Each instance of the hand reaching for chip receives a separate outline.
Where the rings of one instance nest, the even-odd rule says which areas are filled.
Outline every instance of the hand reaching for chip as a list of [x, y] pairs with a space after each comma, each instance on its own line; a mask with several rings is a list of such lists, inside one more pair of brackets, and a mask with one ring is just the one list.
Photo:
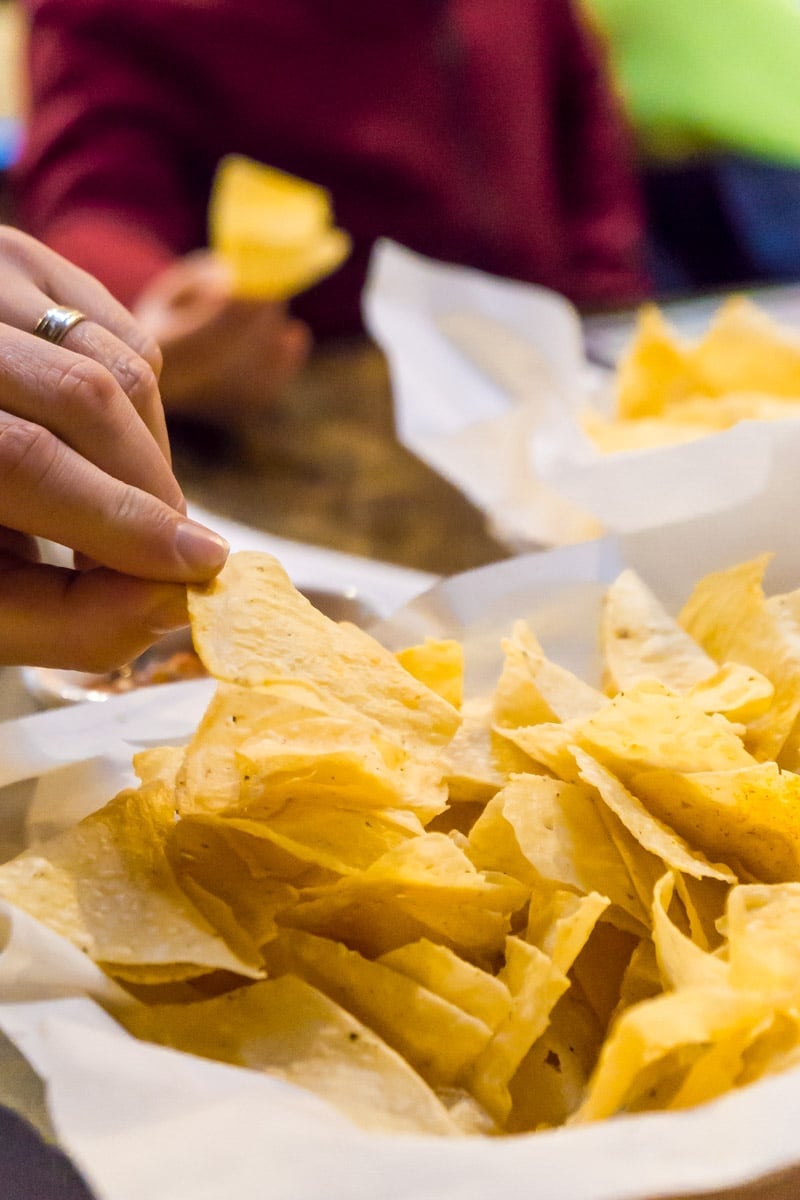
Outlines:
[[[172, 471], [157, 378], [161, 358], [156, 345], [123, 307], [94, 279], [18, 231], [0, 228], [0, 645], [0, 664], [25, 663], [102, 671], [131, 659], [165, 632], [186, 624], [185, 583], [208, 580], [224, 563], [228, 546], [214, 534], [186, 518], [183, 496]], [[36, 536], [75, 550], [86, 570], [69, 570], [39, 563]], [[47, 314], [48, 320], [37, 338], [31, 333]]]
[[243, 419], [273, 404], [276, 395], [304, 364], [310, 348], [311, 336], [305, 324], [288, 316], [285, 304], [276, 301], [234, 298], [231, 278], [225, 264], [206, 251], [198, 251], [172, 264], [144, 290], [135, 307], [136, 317], [162, 348], [164, 360], [161, 389], [167, 411], [222, 417], [227, 421]]
[[171, 264], [139, 295], [135, 314], [160, 345], [164, 356], [161, 391], [168, 411], [241, 421], [268, 407], [306, 361], [312, 340], [307, 325], [289, 316], [287, 302], [339, 267], [351, 249], [348, 235], [334, 226], [331, 197], [323, 188], [240, 156], [231, 155], [221, 161], [214, 181], [208, 216], [211, 252], [199, 250]]

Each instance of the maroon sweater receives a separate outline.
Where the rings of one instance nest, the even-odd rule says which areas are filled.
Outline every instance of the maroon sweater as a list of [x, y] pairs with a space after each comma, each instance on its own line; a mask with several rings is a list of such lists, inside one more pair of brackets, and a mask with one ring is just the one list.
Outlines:
[[585, 307], [629, 301], [641, 295], [639, 211], [625, 137], [594, 45], [569, 0], [26, 0], [31, 20], [30, 59], [31, 104], [26, 144], [16, 178], [19, 224], [98, 276], [127, 304], [171, 259], [205, 243], [208, 192], [217, 161], [227, 152], [239, 152], [327, 186], [332, 194], [338, 223], [353, 235], [355, 249], [350, 263], [295, 304], [319, 334], [345, 332], [358, 326], [358, 300], [372, 243], [383, 234], [428, 255], [553, 287]]

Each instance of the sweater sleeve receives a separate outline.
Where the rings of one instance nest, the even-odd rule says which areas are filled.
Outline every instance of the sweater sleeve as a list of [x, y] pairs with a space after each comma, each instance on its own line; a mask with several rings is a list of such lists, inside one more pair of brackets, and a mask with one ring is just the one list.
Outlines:
[[130, 30], [121, 25], [120, 10], [102, 0], [29, 0], [28, 76], [30, 93], [22, 156], [12, 178], [18, 224], [96, 276], [124, 303], [131, 305], [145, 284], [177, 256], [205, 242], [205, 202], [213, 166], [198, 136], [197, 117], [189, 94], [184, 98], [176, 73], [160, 70], [159, 30], [147, 28], [143, 5]]
[[641, 299], [649, 289], [643, 265], [644, 230], [632, 142], [608, 75], [601, 47], [575, 7], [565, 6], [567, 16], [564, 27], [565, 49], [560, 87], [562, 176], [566, 180], [565, 199], [574, 252], [572, 270], [574, 280], [572, 292], [585, 307], [601, 307], [625, 297], [631, 302]]

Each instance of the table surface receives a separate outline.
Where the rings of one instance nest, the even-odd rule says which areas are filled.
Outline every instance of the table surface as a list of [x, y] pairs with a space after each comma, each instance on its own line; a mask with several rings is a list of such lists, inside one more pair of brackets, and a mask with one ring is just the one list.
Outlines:
[[171, 432], [176, 472], [189, 499], [232, 519], [278, 535], [434, 573], [451, 574], [507, 557], [510, 551], [493, 537], [482, 516], [459, 492], [399, 444], [394, 431], [390, 382], [381, 351], [364, 339], [320, 349], [300, 377], [267, 414], [238, 434], [173, 422]]

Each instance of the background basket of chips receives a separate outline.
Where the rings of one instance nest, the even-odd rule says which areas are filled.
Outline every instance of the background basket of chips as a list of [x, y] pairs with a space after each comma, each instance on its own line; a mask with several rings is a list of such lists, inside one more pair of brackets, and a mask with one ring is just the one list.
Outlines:
[[780, 495], [779, 448], [789, 445], [796, 460], [800, 451], [800, 339], [740, 297], [721, 305], [703, 334], [684, 341], [655, 309], [644, 310], [627, 356], [616, 374], [585, 362], [578, 315], [563, 298], [534, 287], [427, 260], [387, 242], [375, 252], [364, 308], [368, 327], [389, 358], [401, 440], [464, 491], [512, 546], [567, 544], [610, 532], [629, 532], [722, 511], [763, 495]]

